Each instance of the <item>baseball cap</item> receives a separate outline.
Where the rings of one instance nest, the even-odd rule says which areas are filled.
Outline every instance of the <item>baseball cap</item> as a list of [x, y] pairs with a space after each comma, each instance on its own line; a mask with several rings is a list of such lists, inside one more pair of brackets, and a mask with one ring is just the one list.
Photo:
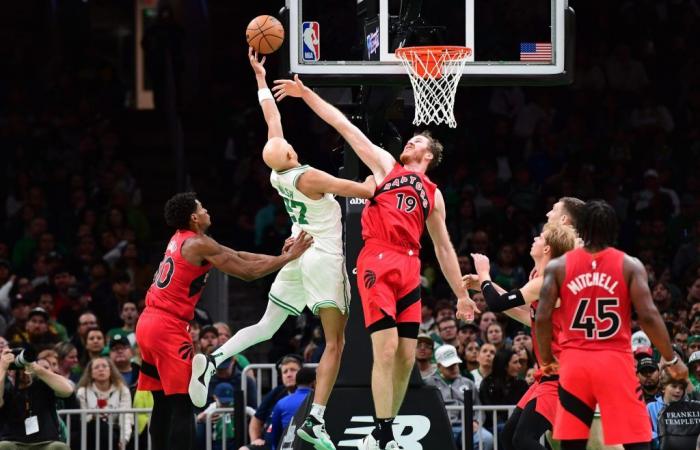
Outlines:
[[700, 341], [700, 335], [695, 334], [688, 337], [687, 344], [689, 345]]
[[462, 322], [459, 326], [459, 330], [462, 331], [470, 328], [477, 332], [481, 331], [480, 330], [478, 326], [473, 322]]
[[653, 355], [653, 351], [651, 347], [645, 346], [638, 346], [634, 351], [634, 356], [636, 359], [640, 359], [646, 357], [652, 357]]
[[417, 337], [418, 342], [419, 341], [423, 341], [428, 342], [431, 346], [434, 345], [434, 342], [432, 338], [428, 334], [424, 333], [420, 333]]
[[700, 361], [700, 351], [696, 351], [691, 354], [688, 360], [688, 364], [694, 363]]
[[631, 339], [632, 347], [633, 351], [642, 346], [651, 347], [652, 343], [644, 331], [640, 330], [633, 334]]
[[651, 358], [646, 357], [639, 360], [637, 367], [637, 373], [647, 370], [658, 370], [658, 365], [654, 362], [655, 361]]
[[46, 311], [46, 310], [40, 307], [34, 307], [30, 312], [28, 316], [29, 320], [32, 316], [38, 315], [42, 316], [47, 322], [50, 318], [49, 315]]
[[448, 367], [457, 364], [461, 363], [462, 361], [457, 354], [457, 350], [453, 345], [446, 344], [437, 348], [435, 354], [435, 358], [436, 362], [444, 367]]
[[111, 338], [109, 346], [111, 350], [116, 345], [124, 345], [130, 347], [131, 347], [131, 344], [129, 340], [125, 335], [121, 334], [116, 334]]
[[217, 328], [212, 325], [204, 325], [200, 330], [199, 336], [201, 337], [202, 336], [207, 333], [213, 333], [217, 338], [219, 334]]
[[225, 404], [229, 404], [233, 402], [233, 395], [234, 391], [233, 386], [229, 383], [224, 382], [217, 385], [214, 390], [214, 394], [221, 403]]

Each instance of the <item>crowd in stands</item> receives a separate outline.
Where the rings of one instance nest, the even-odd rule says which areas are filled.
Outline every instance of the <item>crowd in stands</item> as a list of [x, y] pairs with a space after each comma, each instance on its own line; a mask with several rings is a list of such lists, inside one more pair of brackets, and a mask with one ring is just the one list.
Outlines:
[[[492, 279], [506, 290], [523, 285], [532, 266], [528, 250], [554, 201], [563, 196], [606, 199], [616, 209], [621, 225], [619, 247], [640, 258], [647, 268], [652, 295], [680, 356], [689, 364], [691, 373], [688, 385], [670, 380], [658, 367], [658, 355], [639, 334], [634, 344], [637, 369], [658, 446], [662, 447], [660, 415], [672, 403], [700, 398], [700, 208], [700, 60], [697, 53], [700, 7], [691, 0], [654, 2], [575, 2], [579, 20], [575, 83], [569, 87], [545, 88], [504, 87], [469, 89], [469, 101], [456, 102], [458, 128], [437, 133], [447, 149], [444, 164], [431, 175], [446, 196], [448, 227], [464, 273], [474, 272], [468, 255], [474, 251], [491, 257]], [[31, 410], [41, 425], [30, 440], [57, 440], [71, 433], [50, 411], [75, 408], [110, 409], [152, 406], [150, 394], [136, 390], [140, 353], [133, 333], [166, 238], [161, 216], [146, 213], [141, 180], [129, 162], [128, 129], [121, 128], [119, 118], [133, 113], [124, 108], [128, 90], [111, 63], [83, 55], [80, 71], [71, 70], [72, 58], [56, 62], [52, 77], [27, 76], [32, 42], [20, 39], [0, 48], [10, 70], [0, 72], [0, 199], [0, 378], [5, 384], [0, 409], [0, 441], [26, 440], [33, 424], [24, 422], [23, 396], [41, 399]], [[440, 388], [446, 404], [462, 404], [467, 385], [476, 405], [514, 405], [532, 380], [536, 369], [529, 331], [503, 315], [489, 312], [480, 293], [472, 293], [482, 312], [471, 325], [457, 321], [447, 285], [437, 274], [437, 262], [427, 250], [423, 256], [423, 316], [415, 361], [425, 381]], [[252, 93], [249, 102], [213, 100], [211, 113], [230, 118], [229, 137], [212, 170], [229, 170], [211, 179], [193, 179], [194, 186], [219, 180], [236, 220], [227, 234], [233, 247], [276, 254], [290, 227], [285, 209], [269, 185], [259, 152], [266, 134]], [[302, 357], [281, 360], [282, 385], [259, 400], [254, 379], [245, 378], [248, 404], [258, 409], [250, 424], [250, 450], [275, 443], [264, 435], [270, 424], [289, 414], [275, 409], [293, 390], [303, 362], [317, 362], [324, 344], [318, 320], [306, 312], [279, 331], [269, 357], [253, 362], [273, 362], [289, 352]], [[306, 160], [335, 171], [327, 152], [337, 143], [334, 133], [315, 122], [303, 107], [289, 102], [282, 109], [286, 129]], [[230, 405], [232, 387], [240, 385], [247, 358], [240, 354], [220, 367], [211, 383], [209, 405]], [[113, 427], [113, 443], [123, 449], [146, 436], [148, 417], [123, 415], [112, 422], [96, 413], [89, 420]], [[226, 323], [192, 322], [192, 351], [210, 353], [235, 332]], [[494, 424], [490, 417], [475, 417], [474, 440], [488, 448], [506, 417], [500, 414]], [[38, 363], [26, 365], [30, 374], [11, 370], [11, 348], [38, 355]], [[254, 86], [242, 73], [222, 82]], [[464, 426], [451, 414], [457, 440]], [[396, 125], [405, 135], [411, 132], [407, 121]], [[311, 377], [307, 373], [302, 384], [309, 386]]]

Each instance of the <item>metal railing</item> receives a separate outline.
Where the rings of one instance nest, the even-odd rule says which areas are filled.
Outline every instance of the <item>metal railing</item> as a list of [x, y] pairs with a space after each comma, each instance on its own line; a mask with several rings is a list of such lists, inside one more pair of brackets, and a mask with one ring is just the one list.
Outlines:
[[[212, 450], [214, 440], [213, 439], [213, 434], [212, 427], [214, 416], [217, 414], [231, 414], [230, 420], [233, 420], [234, 408], [216, 408], [207, 412], [205, 416], [205, 433], [206, 441], [205, 439], [206, 450]], [[225, 430], [225, 426], [221, 438], [222, 450], [227, 450], [227, 439], [235, 437], [233, 436], [226, 436]], [[255, 409], [246, 406], [245, 413], [247, 418], [255, 415]], [[227, 420], [223, 417], [218, 420]], [[234, 434], [236, 431], [234, 427]]]
[[[108, 450], [116, 450], [113, 444], [114, 432], [113, 425], [119, 421], [118, 417], [115, 423], [114, 415], [134, 414], [134, 429], [132, 435], [134, 442], [134, 450], [139, 450], [138, 419], [138, 414], [146, 414], [150, 415], [152, 411], [148, 408], [130, 408], [128, 409], [65, 409], [56, 411], [59, 417], [65, 417], [65, 422], [67, 430], [66, 445], [71, 446], [71, 432], [72, 416], [80, 416], [80, 438], [81, 450], [87, 450], [88, 426], [94, 426], [88, 422], [93, 420], [95, 428], [95, 447], [88, 450], [105, 450], [100, 448], [101, 420], [98, 416], [107, 416], [108, 434]], [[147, 450], [151, 450], [151, 441], [149, 436], [148, 441]], [[95, 415], [89, 419], [88, 415]]]

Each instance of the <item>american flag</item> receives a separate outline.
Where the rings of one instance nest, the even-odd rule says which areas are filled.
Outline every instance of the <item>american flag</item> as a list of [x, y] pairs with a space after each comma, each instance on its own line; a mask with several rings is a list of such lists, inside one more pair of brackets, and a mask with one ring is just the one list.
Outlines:
[[550, 62], [552, 59], [552, 44], [539, 42], [535, 43], [529, 42], [520, 43], [520, 61], [539, 61]]

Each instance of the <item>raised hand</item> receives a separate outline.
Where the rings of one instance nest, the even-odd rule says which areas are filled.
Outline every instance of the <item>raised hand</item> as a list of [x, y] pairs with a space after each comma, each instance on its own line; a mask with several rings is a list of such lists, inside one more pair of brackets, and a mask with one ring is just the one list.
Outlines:
[[456, 318], [468, 322], [472, 322], [474, 319], [474, 315], [476, 312], [480, 312], [476, 304], [472, 299], [468, 297], [459, 298], [457, 302], [457, 307]]
[[301, 97], [304, 93], [304, 92], [310, 90], [302, 82], [297, 74], [294, 75], [294, 80], [283, 79], [274, 81], [275, 85], [272, 89], [274, 93], [275, 97], [278, 102], [288, 96], [295, 97]]
[[462, 277], [462, 281], [464, 289], [480, 291], [481, 290], [481, 286], [478, 275], [474, 274], [467, 274]]
[[261, 60], [258, 60], [258, 55], [257, 51], [254, 51], [252, 47], [249, 47], [248, 52], [249, 61], [254, 71], [255, 75], [263, 78], [267, 75], [264, 66], [266, 59], [265, 55]]
[[490, 263], [489, 258], [485, 255], [477, 253], [472, 253], [471, 255], [474, 261], [474, 268], [478, 275], [488, 275], [490, 271]]

